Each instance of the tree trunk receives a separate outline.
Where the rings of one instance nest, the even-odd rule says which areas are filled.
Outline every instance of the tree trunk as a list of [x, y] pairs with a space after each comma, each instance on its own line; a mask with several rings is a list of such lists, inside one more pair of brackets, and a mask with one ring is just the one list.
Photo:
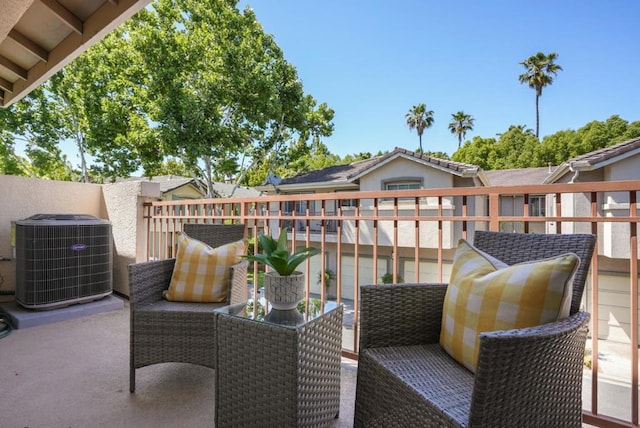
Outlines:
[[536, 138], [540, 139], [539, 138], [539, 95], [536, 95], [536, 134], [535, 132]]
[[212, 161], [210, 156], [204, 156], [205, 171], [207, 187], [207, 191], [205, 197], [208, 198], [214, 198], [213, 193], [212, 170]]
[[81, 172], [82, 176], [80, 181], [87, 184], [89, 181], [84, 147], [84, 139], [82, 135], [77, 135], [77, 144], [79, 152], [81, 163]]

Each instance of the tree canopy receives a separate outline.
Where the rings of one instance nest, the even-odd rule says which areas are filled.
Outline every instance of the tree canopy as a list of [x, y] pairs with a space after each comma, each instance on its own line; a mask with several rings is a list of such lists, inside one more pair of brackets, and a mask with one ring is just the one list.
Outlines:
[[546, 137], [539, 143], [532, 130], [520, 125], [512, 126], [497, 139], [476, 137], [466, 143], [452, 155], [452, 160], [477, 165], [486, 170], [534, 167], [540, 167], [550, 165], [558, 165], [571, 158], [634, 138], [640, 137], [640, 120], [630, 123], [615, 114], [603, 122], [593, 121], [576, 131], [572, 130], [562, 130]]
[[[74, 141], [80, 156], [82, 180], [90, 180], [85, 157], [90, 156], [96, 165], [93, 178], [125, 176], [142, 167], [146, 175], [154, 175], [168, 158], [177, 158], [191, 174], [206, 181], [211, 195], [211, 180], [224, 176], [239, 183], [249, 171], [267, 160], [274, 163], [286, 158], [283, 152], [298, 154], [310, 151], [311, 144], [333, 133], [333, 110], [306, 94], [294, 66], [285, 60], [282, 52], [270, 35], [265, 34], [250, 8], [239, 11], [234, 0], [157, 0], [47, 81], [40, 92], [35, 93], [11, 110], [14, 120], [2, 128], [3, 140], [28, 135], [32, 145], [49, 152], [64, 139]], [[21, 172], [15, 163], [3, 162], [7, 171]]]

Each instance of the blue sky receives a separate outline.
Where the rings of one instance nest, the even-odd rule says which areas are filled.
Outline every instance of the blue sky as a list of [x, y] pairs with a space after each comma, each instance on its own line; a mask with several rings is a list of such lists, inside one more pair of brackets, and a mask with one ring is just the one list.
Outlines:
[[423, 133], [423, 149], [452, 154], [457, 148], [457, 138], [448, 131], [451, 114], [461, 110], [475, 118], [474, 130], [466, 136], [494, 137], [512, 125], [524, 125], [535, 130], [535, 91], [517, 81], [524, 68], [518, 63], [539, 51], [558, 54], [557, 64], [563, 66], [552, 85], [544, 89], [540, 102], [540, 137], [566, 129], [577, 129], [594, 120], [602, 121], [615, 114], [630, 122], [640, 120], [640, 49], [640, 2], [636, 0], [565, 0], [526, 2], [518, 0], [472, 1], [411, 0], [249, 0], [240, 2], [239, 8], [250, 5], [267, 33], [272, 34], [289, 62], [296, 66], [306, 92], [335, 110], [334, 135], [324, 140], [331, 152], [341, 155], [366, 151], [373, 152], [401, 147], [413, 150], [418, 147], [418, 135], [407, 127], [404, 116], [414, 104], [423, 103], [434, 112], [434, 125]]

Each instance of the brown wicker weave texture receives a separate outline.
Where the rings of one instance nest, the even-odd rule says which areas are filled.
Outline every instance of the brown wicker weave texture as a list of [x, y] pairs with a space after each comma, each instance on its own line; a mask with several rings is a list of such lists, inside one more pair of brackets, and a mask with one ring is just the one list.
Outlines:
[[343, 307], [339, 307], [297, 328], [286, 327], [220, 314], [217, 319], [218, 349], [218, 368], [216, 372], [216, 427], [320, 427], [330, 425], [338, 415], [340, 404], [340, 378]]
[[[581, 427], [582, 367], [589, 315], [584, 312], [575, 312], [565, 320], [530, 328], [482, 334], [477, 370], [475, 375], [460, 366], [442, 350], [438, 344], [441, 324], [442, 306], [446, 289], [446, 284], [396, 284], [361, 286], [360, 341], [354, 426], [359, 427], [540, 427], [544, 426]], [[574, 280], [574, 299], [582, 294], [595, 243], [593, 235], [532, 235], [476, 231], [474, 243], [482, 250], [509, 263], [545, 258], [571, 251], [581, 258], [581, 267]], [[579, 308], [579, 302], [573, 301], [572, 308]]]
[[[145, 262], [129, 265], [130, 307], [130, 391], [135, 392], [135, 369], [149, 365], [167, 362], [185, 362], [215, 368], [215, 326], [213, 309], [234, 303], [244, 302], [248, 299], [247, 282], [247, 271], [248, 263], [244, 261], [232, 267], [229, 283], [229, 293], [227, 301], [220, 303], [196, 303], [170, 302], [163, 299], [162, 292], [168, 288], [176, 259]], [[222, 245], [240, 240], [245, 237], [245, 225], [185, 224], [184, 229], [189, 236], [202, 241], [215, 248]]]

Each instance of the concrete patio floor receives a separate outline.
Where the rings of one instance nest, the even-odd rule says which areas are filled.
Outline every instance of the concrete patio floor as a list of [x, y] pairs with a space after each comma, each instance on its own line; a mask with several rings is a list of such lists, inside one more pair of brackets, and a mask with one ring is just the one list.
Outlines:
[[[138, 369], [136, 394], [129, 393], [129, 309], [127, 301], [122, 309], [34, 327], [16, 330], [0, 340], [0, 384], [2, 388], [0, 403], [0, 426], [4, 428], [164, 427], [212, 427], [214, 420], [214, 371], [203, 367], [180, 363], [161, 364]], [[332, 426], [337, 427], [352, 427], [357, 365], [353, 360], [343, 359], [341, 378], [341, 397], [340, 416]]]
[[[129, 393], [129, 301], [123, 300], [115, 309], [100, 313], [102, 304], [96, 303], [95, 314], [86, 315], [76, 307], [69, 307], [68, 314], [72, 319], [61, 321], [62, 315], [50, 319], [59, 321], [27, 328], [19, 328], [0, 340], [0, 428], [171, 427], [214, 427], [214, 371], [200, 366], [176, 363], [161, 364], [137, 369], [136, 394]], [[357, 365], [356, 361], [342, 358], [340, 416], [331, 426], [338, 428], [352, 427]], [[617, 384], [604, 381], [602, 387], [604, 393], [600, 408], [607, 408], [609, 414], [624, 418], [626, 413], [620, 405], [625, 389]], [[353, 329], [349, 328], [354, 313], [347, 304], [343, 342], [347, 348], [353, 340]], [[583, 392], [584, 403], [589, 403], [589, 377], [586, 375]], [[628, 366], [616, 360], [607, 371]], [[2, 297], [0, 306], [7, 308], [6, 299]], [[608, 357], [600, 362], [604, 366], [613, 354]]]

